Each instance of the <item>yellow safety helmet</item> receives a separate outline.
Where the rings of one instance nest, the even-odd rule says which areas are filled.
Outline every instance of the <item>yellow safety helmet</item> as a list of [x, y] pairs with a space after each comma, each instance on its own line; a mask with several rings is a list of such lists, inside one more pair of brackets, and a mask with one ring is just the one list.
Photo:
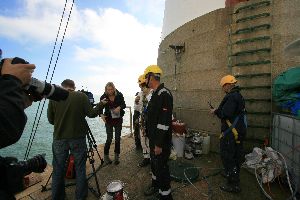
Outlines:
[[159, 74], [162, 75], [162, 71], [160, 67], [156, 65], [151, 65], [147, 67], [144, 72], [144, 74], [145, 78], [147, 74], [151, 73], [155, 74]]
[[231, 75], [227, 75], [223, 77], [222, 78], [220, 82], [221, 87], [222, 87], [226, 84], [233, 84], [237, 83], [237, 81], [235, 77]]
[[139, 85], [147, 82], [146, 81], [144, 74], [143, 74], [141, 75], [140, 75], [138, 79], [138, 83]]

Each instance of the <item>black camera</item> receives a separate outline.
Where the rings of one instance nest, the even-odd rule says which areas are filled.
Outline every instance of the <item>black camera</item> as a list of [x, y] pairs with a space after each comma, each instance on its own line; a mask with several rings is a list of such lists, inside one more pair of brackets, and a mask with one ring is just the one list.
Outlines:
[[24, 176], [25, 176], [33, 172], [38, 173], [43, 173], [47, 165], [47, 163], [44, 157], [44, 155], [37, 155], [32, 158], [26, 161], [19, 161], [15, 158], [11, 157], [0, 157], [0, 167], [2, 175], [1, 174], [0, 187], [0, 191], [4, 192], [7, 195], [12, 195], [25, 189], [24, 182]]
[[[48, 83], [45, 81], [41, 81], [37, 79], [32, 77], [31, 81], [28, 85], [24, 87], [24, 92], [30, 96], [35, 101], [39, 101], [44, 97], [56, 101], [64, 100], [68, 97], [69, 93], [68, 91], [56, 85]], [[28, 64], [30, 63], [21, 58], [17, 57], [14, 57], [11, 63], [14, 64]], [[0, 64], [0, 68], [1, 70], [4, 60], [4, 59], [3, 58]]]
[[82, 90], [79, 91], [87, 95], [88, 98], [91, 105], [94, 106], [95, 104], [94, 96], [92, 92], [86, 91], [82, 89]]

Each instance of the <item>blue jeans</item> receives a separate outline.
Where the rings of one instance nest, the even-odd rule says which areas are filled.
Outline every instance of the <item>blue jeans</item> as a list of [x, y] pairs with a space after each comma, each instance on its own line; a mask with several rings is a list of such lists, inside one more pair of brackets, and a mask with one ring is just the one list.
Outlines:
[[76, 180], [76, 199], [81, 200], [86, 198], [88, 193], [88, 187], [86, 177], [86, 169], [87, 151], [86, 138], [81, 138], [79, 139], [71, 139], [53, 140], [52, 148], [53, 154], [53, 165], [52, 188], [52, 200], [60, 200], [65, 198], [65, 183], [64, 179], [66, 172], [66, 161], [68, 157], [70, 150], [73, 155], [75, 160]]

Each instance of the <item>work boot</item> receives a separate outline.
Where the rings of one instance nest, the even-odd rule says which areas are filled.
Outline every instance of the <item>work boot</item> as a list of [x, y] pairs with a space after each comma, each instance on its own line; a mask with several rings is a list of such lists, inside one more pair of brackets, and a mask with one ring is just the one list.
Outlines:
[[220, 186], [220, 189], [226, 192], [235, 193], [240, 193], [241, 191], [241, 189], [239, 185], [224, 184], [223, 186]]
[[104, 155], [104, 165], [112, 164], [112, 160], [109, 158], [109, 155]]
[[118, 165], [120, 163], [119, 158], [119, 154], [115, 154], [114, 163], [116, 165]]
[[149, 163], [150, 165], [150, 158], [144, 158], [142, 162], [137, 165], [140, 167], [146, 167]]
[[159, 195], [158, 190], [159, 189], [155, 187], [151, 185], [147, 187], [144, 191], [144, 195], [147, 196], [155, 195], [155, 196]]
[[149, 200], [160, 200], [160, 196], [159, 193], [155, 193], [154, 195], [146, 199]]
[[146, 199], [149, 200], [160, 200], [160, 196], [159, 193], [155, 193], [154, 195]]
[[158, 199], [163, 200], [173, 200], [173, 198], [171, 194], [165, 196], [160, 194], [160, 198]]

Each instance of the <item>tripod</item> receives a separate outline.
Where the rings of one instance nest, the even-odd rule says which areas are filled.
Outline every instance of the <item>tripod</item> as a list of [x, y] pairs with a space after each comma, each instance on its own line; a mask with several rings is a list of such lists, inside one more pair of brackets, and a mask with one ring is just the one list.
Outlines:
[[[92, 173], [88, 175], [87, 179], [87, 183], [94, 175], [97, 189], [97, 191], [95, 191], [95, 189], [89, 186], [88, 187], [91, 192], [97, 197], [99, 198], [101, 195], [98, 178], [97, 178], [96, 174], [100, 169], [103, 165], [104, 161], [100, 155], [99, 150], [98, 152], [96, 141], [91, 131], [87, 122], [86, 121], [87, 133], [88, 149], [87, 153], [87, 157], [89, 160], [90, 165], [91, 163], [92, 169]], [[96, 151], [100, 161], [101, 161], [101, 163], [96, 170], [95, 166], [94, 151], [95, 150]], [[51, 188], [47, 189], [47, 186], [53, 174], [53, 171], [52, 171], [45, 185], [42, 185], [42, 192], [49, 190], [51, 190]], [[76, 183], [72, 182], [74, 183], [69, 183], [65, 184], [65, 187], [76, 185]]]
[[89, 149], [87, 153], [87, 156], [92, 167], [93, 172], [91, 177], [94, 176], [97, 189], [97, 191], [96, 191], [91, 187], [89, 187], [90, 191], [97, 197], [99, 198], [101, 195], [99, 184], [98, 180], [94, 163], [95, 163], [94, 157], [94, 153], [93, 148], [95, 149], [97, 153], [100, 160], [101, 160], [101, 165], [99, 166], [102, 166], [104, 162], [99, 153], [97, 147], [95, 139], [86, 121], [86, 124], [88, 128], [88, 132], [87, 137], [88, 139]]

